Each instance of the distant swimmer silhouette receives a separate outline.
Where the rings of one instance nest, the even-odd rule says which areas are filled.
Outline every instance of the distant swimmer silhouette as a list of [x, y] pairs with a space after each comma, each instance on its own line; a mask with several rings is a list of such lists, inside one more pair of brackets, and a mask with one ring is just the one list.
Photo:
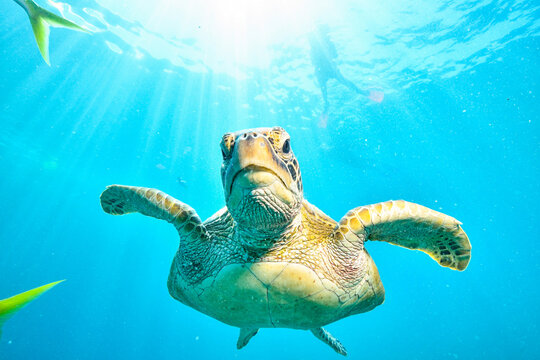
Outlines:
[[343, 76], [343, 75], [336, 65], [335, 60], [338, 56], [334, 43], [330, 39], [329, 34], [329, 27], [325, 23], [317, 26], [316, 30], [312, 32], [308, 35], [310, 46], [310, 55], [312, 63], [314, 67], [315, 73], [324, 101], [324, 109], [322, 117], [324, 119], [327, 115], [329, 108], [329, 104], [327, 90], [327, 82], [331, 79], [335, 79], [352, 90], [367, 97], [371, 100], [380, 103], [383, 97], [382, 92], [369, 91], [360, 89], [351, 81]]
[[310, 54], [312, 63], [315, 69], [315, 74], [320, 87], [325, 105], [325, 113], [329, 107], [327, 92], [327, 82], [331, 79], [335, 79], [355, 92], [367, 95], [368, 93], [359, 89], [353, 82], [345, 78], [340, 71], [334, 61], [338, 56], [335, 45], [330, 39], [328, 34], [329, 30], [328, 25], [318, 25], [315, 31], [311, 32], [309, 35], [309, 40], [311, 49]]

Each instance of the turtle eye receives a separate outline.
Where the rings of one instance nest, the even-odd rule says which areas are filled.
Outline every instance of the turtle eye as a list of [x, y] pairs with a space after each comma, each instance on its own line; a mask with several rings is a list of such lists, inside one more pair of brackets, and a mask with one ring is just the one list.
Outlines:
[[220, 145], [223, 158], [223, 160], [226, 160], [231, 154], [233, 150], [235, 141], [234, 137], [229, 133], [228, 133], [223, 136], [223, 137]]
[[291, 150], [290, 145], [290, 139], [287, 139], [284, 143], [282, 147], [282, 151], [284, 154], [288, 154], [290, 151]]

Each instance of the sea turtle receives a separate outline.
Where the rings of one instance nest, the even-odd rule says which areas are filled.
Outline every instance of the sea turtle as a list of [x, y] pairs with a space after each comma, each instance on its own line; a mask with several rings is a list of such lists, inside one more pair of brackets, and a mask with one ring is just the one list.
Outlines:
[[180, 236], [179, 248], [173, 260], [167, 284], [172, 297], [185, 304], [224, 323], [241, 328], [237, 348], [242, 348], [262, 328], [278, 327], [308, 330], [339, 353], [346, 356], [346, 349], [323, 326], [348, 316], [369, 311], [384, 302], [384, 290], [377, 268], [364, 246], [367, 240], [384, 241], [396, 245], [425, 252], [443, 266], [463, 271], [469, 263], [471, 246], [457, 219], [419, 205], [400, 200], [359, 207], [348, 212], [338, 223], [304, 199], [299, 165], [292, 151], [288, 133], [280, 127], [251, 129], [225, 134], [220, 142], [223, 159], [221, 170], [226, 206], [203, 222], [191, 207], [156, 189], [111, 184], [101, 195], [101, 205], [105, 212], [115, 215], [137, 212], [167, 221], [174, 225]]

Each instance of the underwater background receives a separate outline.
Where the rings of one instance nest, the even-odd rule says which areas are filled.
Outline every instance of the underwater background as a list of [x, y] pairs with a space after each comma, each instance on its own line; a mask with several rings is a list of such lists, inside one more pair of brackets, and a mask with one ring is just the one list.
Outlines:
[[[398, 198], [418, 203], [460, 219], [472, 245], [472, 260], [464, 273], [443, 268], [423, 253], [376, 242], [366, 245], [380, 272], [386, 291], [386, 302], [373, 311], [343, 319], [326, 327], [346, 346], [350, 359], [540, 359], [540, 310], [539, 151], [540, 5], [533, 1], [261, 1], [119, 1], [107, 0], [56, 2], [42, 0], [39, 4], [93, 31], [92, 35], [64, 29], [52, 29], [50, 39], [51, 67], [40, 57], [26, 13], [13, 1], [0, 2], [0, 190], [0, 299], [49, 282], [67, 279], [6, 322], [0, 342], [0, 359], [337, 359], [342, 358], [308, 332], [285, 329], [262, 329], [241, 352], [236, 349], [237, 329], [218, 322], [170, 298], [166, 285], [170, 264], [179, 243], [175, 229], [169, 224], [139, 215], [112, 217], [100, 210], [99, 195], [109, 183], [158, 188], [194, 207], [204, 220], [224, 205], [219, 142], [224, 132], [262, 126], [282, 126], [291, 134], [291, 145], [301, 166], [306, 199], [337, 220], [354, 207]], [[369, 95], [359, 94], [333, 79], [328, 82], [329, 108], [326, 112], [310, 58], [309, 33], [322, 24], [337, 51], [335, 62], [344, 76]]]

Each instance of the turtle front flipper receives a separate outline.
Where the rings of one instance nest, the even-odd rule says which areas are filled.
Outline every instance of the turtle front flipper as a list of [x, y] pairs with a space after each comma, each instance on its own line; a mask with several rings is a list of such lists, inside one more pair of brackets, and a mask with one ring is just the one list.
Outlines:
[[470, 260], [471, 245], [467, 236], [461, 227], [461, 223], [452, 217], [420, 205], [399, 200], [359, 207], [350, 211], [340, 221], [333, 236], [350, 241], [362, 242], [366, 240], [384, 241], [396, 245], [425, 252], [442, 266], [461, 271], [466, 268]]
[[164, 220], [174, 225], [180, 235], [186, 235], [190, 233], [194, 230], [198, 232], [201, 238], [210, 238], [201, 220], [193, 208], [158, 190], [149, 188], [118, 185], [109, 185], [100, 197], [101, 205], [105, 212], [114, 215], [121, 215], [136, 212], [159, 219]]

